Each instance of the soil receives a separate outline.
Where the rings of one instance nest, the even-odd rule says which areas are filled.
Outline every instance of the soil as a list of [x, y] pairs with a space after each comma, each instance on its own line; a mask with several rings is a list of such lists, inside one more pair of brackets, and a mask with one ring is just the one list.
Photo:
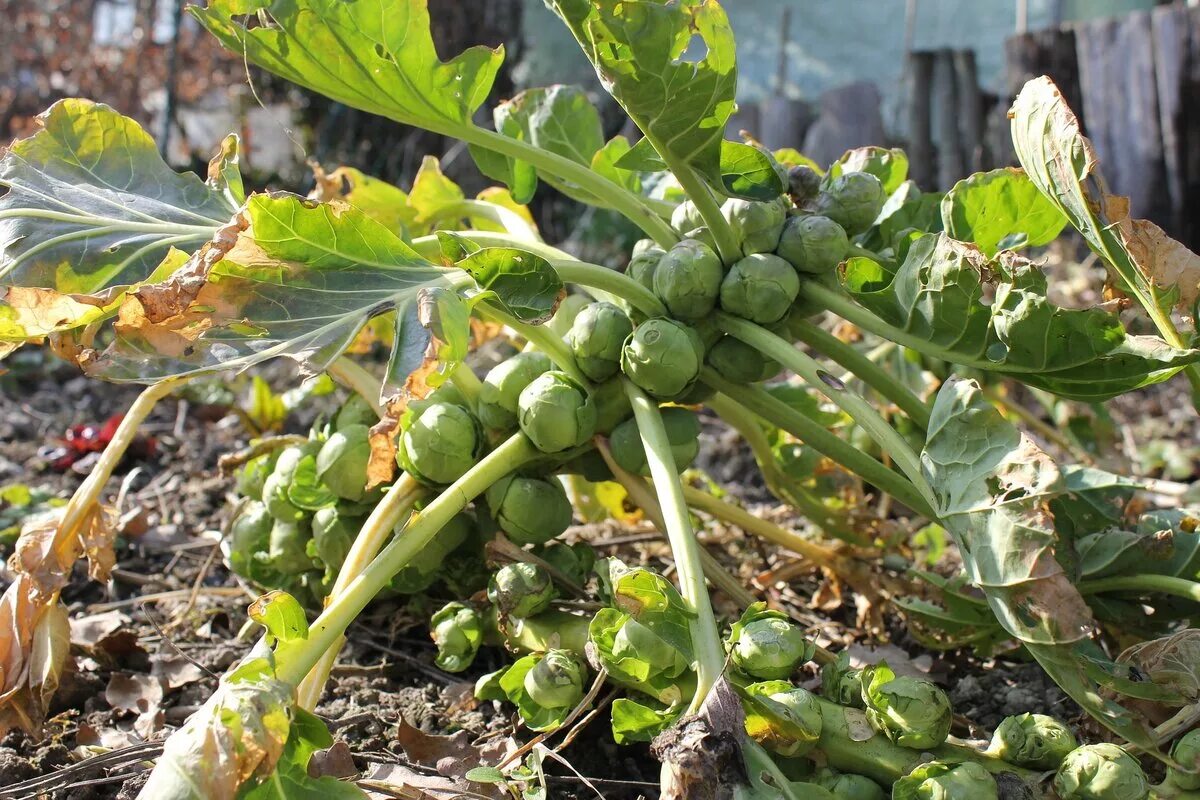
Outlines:
[[[210, 696], [219, 674], [245, 653], [256, 636], [247, 624], [246, 607], [255, 594], [225, 568], [215, 547], [227, 513], [232, 483], [217, 472], [218, 457], [246, 446], [250, 437], [241, 421], [221, 407], [171, 398], [161, 403], [143, 429], [157, 440], [157, 455], [127, 460], [109, 484], [107, 500], [122, 494], [122, 514], [140, 510], [143, 533], [119, 540], [117, 569], [106, 585], [89, 582], [81, 572], [63, 594], [74, 623], [96, 622], [98, 614], [121, 615], [103, 634], [75, 631], [74, 665], [54, 699], [45, 728], [37, 736], [14, 732], [0, 740], [0, 788], [0, 797], [133, 798], [146, 777], [144, 750], [114, 765], [95, 758], [98, 753], [159, 741]], [[470, 672], [453, 676], [436, 669], [425, 623], [429, 609], [408, 602], [376, 605], [356, 624], [317, 712], [349, 747], [358, 767], [405, 760], [395, 732], [401, 720], [430, 734], [463, 731], [477, 738], [507, 735], [513, 731], [513, 709], [472, 699], [473, 680], [501, 663], [499, 654], [485, 651]], [[64, 472], [51, 469], [47, 451], [71, 424], [102, 422], [130, 405], [138, 388], [97, 384], [31, 354], [14, 360], [11, 371], [0, 377], [0, 485], [21, 481], [67, 499], [88, 472], [87, 460]], [[1006, 714], [1037, 710], [1073, 717], [1077, 712], [1035, 664], [983, 663], [963, 655], [933, 655], [906, 636], [900, 618], [884, 613], [881, 632], [894, 642], [886, 657], [903, 660], [947, 685], [957, 710], [971, 725], [965, 733], [987, 734]], [[658, 765], [645, 746], [617, 747], [612, 741], [603, 712], [561, 753], [577, 774], [591, 778], [605, 799], [657, 798]], [[804, 572], [767, 586], [767, 596], [791, 610], [825, 642], [838, 647], [853, 643], [872, 653], [853, 595], [831, 596], [817, 574]], [[772, 501], [738, 439], [706, 424], [701, 467], [751, 506]], [[761, 575], [789, 562], [778, 551], [719, 528], [708, 539], [719, 559], [751, 588]], [[665, 547], [656, 541], [623, 542], [619, 527], [602, 525], [576, 530], [577, 535], [611, 542], [606, 548], [628, 560], [670, 566]], [[160, 717], [122, 710], [115, 686], [161, 687]], [[595, 796], [564, 766], [547, 760], [552, 797], [568, 800]], [[299, 434], [336, 400], [324, 397], [287, 426]], [[61, 778], [40, 795], [13, 784], [57, 773]], [[282, 387], [295, 383], [290, 370], [278, 368], [269, 376]], [[717, 596], [718, 612], [736, 613], [728, 598]]]

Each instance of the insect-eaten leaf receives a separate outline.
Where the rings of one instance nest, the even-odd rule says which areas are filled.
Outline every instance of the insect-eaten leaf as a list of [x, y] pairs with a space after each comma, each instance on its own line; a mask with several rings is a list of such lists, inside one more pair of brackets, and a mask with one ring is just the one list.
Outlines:
[[320, 202], [341, 200], [353, 206], [382, 224], [394, 233], [404, 238], [416, 219], [417, 210], [409, 205], [409, 195], [401, 189], [385, 181], [369, 176], [357, 169], [344, 165], [327, 172], [318, 165], [313, 165], [315, 185], [309, 196]]
[[1174, 305], [1188, 314], [1200, 296], [1200, 257], [1150, 221], [1131, 218], [1128, 198], [1110, 194], [1099, 170], [1099, 162], [1091, 142], [1081, 133], [1079, 121], [1052, 80], [1043, 76], [1027, 82], [1015, 100], [1009, 114], [1015, 152], [1027, 175], [1049, 201], [1057, 205], [1088, 243], [1118, 274], [1127, 287], [1166, 312]]
[[867, 257], [853, 257], [843, 267], [844, 286], [852, 297], [894, 328], [910, 348], [969, 367], [1010, 375], [1024, 382], [1070, 399], [1099, 401], [1168, 379], [1186, 365], [1200, 360], [1200, 351], [1176, 349], [1157, 337], [1128, 334], [1117, 316], [1099, 308], [1080, 310], [1060, 308], [1048, 300], [1046, 277], [1036, 265], [1011, 252], [1001, 252], [996, 260], [989, 259], [979, 248], [942, 234], [925, 234], [912, 243], [902, 264], [896, 270]]
[[1042, 246], [1054, 240], [1067, 224], [1067, 219], [1060, 209], [1044, 196], [1023, 170], [1016, 168], [1003, 168], [984, 173], [977, 173], [956, 183], [942, 200], [941, 210], [944, 228], [948, 234], [959, 240], [975, 243], [987, 257], [993, 257], [1000, 251]]

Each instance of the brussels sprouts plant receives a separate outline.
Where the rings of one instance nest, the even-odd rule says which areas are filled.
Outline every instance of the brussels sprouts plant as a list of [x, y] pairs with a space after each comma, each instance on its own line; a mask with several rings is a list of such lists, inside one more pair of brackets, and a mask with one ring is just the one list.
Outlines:
[[1171, 751], [1172, 758], [1181, 765], [1182, 769], [1174, 767], [1169, 768], [1167, 772], [1167, 782], [1182, 790], [1191, 791], [1200, 790], [1200, 729], [1193, 729], [1178, 739]]
[[[700, 545], [694, 525], [711, 517], [794, 553], [877, 610], [894, 597], [919, 638], [918, 620], [942, 624], [924, 643], [1021, 648], [1101, 727], [1172, 769], [1159, 794], [1190, 792], [1195, 739], [1182, 737], [1171, 761], [1159, 747], [1186, 722], [1167, 669], [1116, 662], [1104, 654], [1150, 627], [1182, 629], [1200, 598], [1193, 520], [1181, 507], [1172, 522], [1148, 513], [1132, 478], [1105, 473], [1066, 415], [1180, 376], [1200, 393], [1200, 350], [1193, 346], [1197, 257], [1106, 192], [1095, 153], [1057, 87], [1045, 77], [1028, 82], [1009, 111], [1015, 153], [1022, 166], [969, 176], [943, 193], [921, 193], [900, 150], [857, 147], [830, 164], [724, 137], [737, 102], [736, 37], [719, 1], [548, 0], [639, 135], [605, 140], [600, 112], [580, 87], [528, 88], [486, 113], [504, 49], [438, 54], [427, 0], [214, 0], [188, 8], [200, 25], [241, 59], [345, 107], [458, 141], [491, 186], [472, 199], [429, 158], [407, 191], [348, 168], [319, 175], [312, 197], [254, 189], [241, 175], [238, 137], [226, 138], [205, 179], [173, 170], [137, 123], [100, 104], [68, 97], [39, 117], [42, 128], [0, 153], [0, 355], [43, 343], [97, 380], [146, 385], [53, 530], [30, 549], [71, 557], [34, 577], [21, 558], [2, 602], [28, 610], [1, 655], [0, 717], [35, 729], [59, 670], [26, 668], [58, 619], [60, 586], [29, 588], [93, 547], [101, 493], [155, 403], [190, 381], [287, 357], [356, 395], [301, 434], [259, 438], [238, 458], [237, 505], [221, 547], [230, 569], [264, 594], [251, 615], [268, 632], [167, 745], [141, 796], [183, 800], [200, 777], [220, 773], [227, 796], [267, 796], [284, 784], [307, 796], [335, 790], [295, 761], [317, 750], [310, 719], [351, 624], [371, 602], [409, 602], [430, 620], [440, 668], [469, 672], [480, 649], [503, 644], [518, 660], [477, 681], [480, 698], [513, 704], [530, 730], [552, 731], [585, 705], [590, 663], [615, 692], [609, 717], [616, 742], [647, 741], [725, 702], [748, 721], [723, 732], [733, 760], [711, 789], [721, 797], [872, 796], [872, 786], [894, 785], [895, 798], [996, 797], [996, 775], [1030, 795], [1050, 768], [1060, 798], [1145, 797], [1151, 790], [1138, 762], [1117, 744], [1083, 745], [1048, 716], [1006, 719], [986, 753], [948, 738], [953, 711], [943, 690], [880, 665], [858, 670], [808, 641], [794, 620], [759, 600], [757, 549], [739, 546], [741, 577]], [[701, 415], [743, 437], [768, 491], [804, 519], [796, 532], [691, 484]], [[1059, 307], [1035, 252], [1072, 226], [1123, 294], [1122, 309]], [[597, 558], [578, 519], [640, 518], [660, 529], [670, 576]], [[579, 232], [603, 218], [605, 234], [548, 242], [529, 203], [554, 191], [587, 208]], [[947, 536], [972, 588], [908, 564], [922, 542]], [[661, 746], [664, 796], [685, 796], [683, 754]], [[792, 683], [812, 659], [821, 662], [820, 696]], [[849, 777], [832, 788], [806, 780], [819, 764]], [[1146, 704], [1173, 709], [1174, 722], [1156, 733]], [[577, 244], [601, 238], [595, 261], [581, 257]], [[1034, 397], [1054, 422], [1018, 403]], [[249, 749], [231, 731], [265, 739]]]

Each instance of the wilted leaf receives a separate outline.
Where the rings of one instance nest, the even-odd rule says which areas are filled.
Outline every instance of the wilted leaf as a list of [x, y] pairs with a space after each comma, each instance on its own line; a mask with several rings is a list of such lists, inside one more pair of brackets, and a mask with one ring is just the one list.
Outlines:
[[913, 242], [902, 265], [893, 273], [885, 265], [863, 256], [850, 259], [844, 267], [844, 283], [851, 296], [895, 329], [905, 345], [932, 356], [974, 368], [1001, 373], [1068, 398], [1097, 401], [1167, 379], [1185, 365], [1200, 359], [1200, 351], [1175, 349], [1157, 337], [1128, 335], [1117, 316], [1098, 308], [1082, 310], [1059, 308], [1047, 298], [1047, 279], [1037, 266], [1010, 252], [1002, 252], [997, 260], [989, 260], [978, 248], [941, 234], [928, 234]]
[[105, 691], [105, 699], [113, 709], [135, 714], [134, 730], [144, 740], [148, 740], [162, 726], [163, 716], [161, 705], [163, 698], [163, 686], [157, 678], [148, 675], [115, 673], [111, 677]]
[[1179, 701], [1175, 704], [1180, 706], [1196, 702], [1200, 697], [1200, 629], [1188, 628], [1168, 636], [1137, 644], [1125, 650], [1117, 659], [1118, 663], [1133, 665], [1154, 683], [1169, 690]]
[[1200, 257], [1167, 235], [1152, 222], [1130, 218], [1128, 198], [1109, 194], [1090, 141], [1081, 132], [1078, 120], [1053, 82], [1045, 76], [1028, 81], [1019, 93], [1009, 113], [1016, 155], [1029, 177], [1047, 198], [1059, 207], [1092, 248], [1110, 265], [1148, 310], [1176, 304], [1186, 313], [1200, 295]]
[[994, 257], [999, 250], [1041, 246], [1053, 241], [1067, 224], [1067, 219], [1059, 208], [1047, 199], [1022, 170], [1015, 168], [1003, 168], [984, 173], [978, 173], [956, 183], [943, 199], [941, 209], [944, 228], [948, 234], [961, 241], [974, 242], [987, 257]]
[[237, 211], [238, 201], [227, 189], [237, 167], [227, 159], [216, 179], [206, 184], [192, 173], [176, 173], [163, 161], [152, 138], [132, 120], [104, 105], [78, 99], [60, 100], [38, 118], [44, 128], [30, 137], [13, 142], [0, 159], [0, 186], [10, 190], [0, 200], [0, 278], [8, 285], [52, 289], [64, 295], [93, 293], [118, 284], [133, 284], [150, 276], [171, 246], [184, 248], [204, 242]]

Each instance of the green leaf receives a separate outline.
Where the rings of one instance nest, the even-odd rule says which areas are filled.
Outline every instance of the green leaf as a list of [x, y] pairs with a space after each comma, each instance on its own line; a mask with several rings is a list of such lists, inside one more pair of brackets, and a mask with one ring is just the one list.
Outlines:
[[505, 781], [505, 775], [498, 768], [487, 766], [473, 768], [467, 771], [464, 776], [466, 780], [478, 783], [493, 784]]
[[350, 204], [403, 238], [409, 228], [416, 220], [417, 210], [409, 205], [409, 195], [398, 187], [368, 175], [352, 167], [342, 165], [328, 174], [318, 167], [314, 168], [316, 190], [312, 196], [321, 201], [342, 200]]
[[961, 241], [974, 242], [987, 257], [994, 257], [999, 250], [1041, 246], [1053, 241], [1067, 224], [1067, 219], [1059, 208], [1044, 197], [1038, 188], [1019, 168], [1002, 168], [984, 173], [977, 173], [956, 183], [943, 199], [941, 209], [944, 228], [948, 234]]
[[[470, 124], [472, 116], [488, 95], [504, 57], [503, 48], [472, 47], [444, 63], [438, 57], [431, 34], [426, 0], [212, 0], [205, 7], [189, 6], [189, 11], [229, 49], [279, 76], [345, 104], [407, 124], [451, 135]], [[261, 25], [247, 26], [257, 13]]]
[[429, 233], [432, 229], [432, 223], [450, 207], [458, 204], [466, 198], [462, 189], [442, 173], [439, 160], [433, 156], [425, 156], [413, 181], [412, 188], [408, 196], [408, 205], [416, 212], [414, 220], [420, 233]]
[[830, 166], [825, 180], [831, 180], [847, 172], [865, 172], [873, 175], [879, 179], [885, 192], [889, 195], [896, 191], [907, 178], [909, 162], [905, 153], [898, 148], [890, 149], [874, 146], [868, 146], [849, 150]]
[[[604, 85], [634, 121], [665, 162], [674, 169], [687, 166], [706, 178], [713, 187], [753, 198], [776, 197], [784, 188], [776, 173], [761, 168], [769, 162], [764, 154], [751, 155], [744, 145], [723, 145], [723, 132], [735, 105], [737, 74], [734, 36], [725, 13], [715, 0], [684, 0], [668, 3], [661, 0], [548, 0], [548, 5], [567, 23]], [[692, 47], [701, 44], [706, 52], [693, 58]]]
[[611, 711], [611, 726], [614, 739], [617, 744], [622, 745], [634, 742], [649, 742], [675, 722], [682, 714], [685, 709], [683, 703], [672, 706], [653, 706], [628, 698], [619, 698], [613, 701]]
[[238, 199], [222, 189], [237, 169], [225, 163], [220, 180], [206, 184], [193, 173], [175, 173], [160, 157], [153, 139], [135, 122], [107, 106], [76, 98], [57, 102], [38, 118], [43, 130], [13, 143], [0, 158], [0, 186], [9, 190], [0, 200], [0, 278], [7, 285], [48, 288], [64, 293], [88, 294], [116, 284], [133, 284], [150, 276], [171, 246], [197, 245], [211, 238], [218, 228], [228, 223], [238, 207]]
[[1057, 205], [1092, 248], [1111, 266], [1152, 316], [1158, 311], [1160, 330], [1171, 322], [1161, 319], [1172, 304], [1187, 312], [1200, 296], [1200, 257], [1167, 235], [1152, 222], [1130, 218], [1128, 198], [1109, 194], [1092, 143], [1081, 133], [1078, 119], [1067, 105], [1060, 91], [1047, 76], [1030, 80], [1019, 93], [1009, 114], [1015, 153], [1029, 178], [1052, 204]]
[[248, 614], [251, 619], [267, 628], [268, 633], [276, 640], [285, 643], [307, 639], [309, 628], [307, 618], [303, 608], [295, 598], [286, 592], [275, 590], [260, 597], [249, 607]]
[[897, 330], [905, 345], [931, 356], [983, 370], [1006, 374], [1028, 384], [1071, 399], [1101, 400], [1167, 379], [1183, 366], [1200, 359], [1200, 351], [1175, 349], [1156, 337], [1128, 335], [1117, 316], [1097, 308], [1082, 310], [1058, 308], [1047, 299], [1047, 281], [1037, 266], [1009, 252], [1002, 252], [997, 260], [989, 260], [976, 248], [942, 234], [922, 236], [912, 244], [902, 265], [896, 271], [865, 257], [854, 257], [845, 264], [843, 278], [849, 295]]
[[314, 511], [335, 504], [339, 497], [318, 478], [315, 455], [305, 455], [297, 465], [292, 479], [287, 485], [287, 498], [290, 503], [303, 510]]
[[357, 785], [328, 776], [312, 777], [308, 774], [308, 766], [313, 754], [332, 745], [333, 739], [325, 725], [319, 718], [297, 706], [293, 711], [294, 716], [286, 744], [274, 771], [256, 782], [244, 784], [237, 800], [357, 800], [367, 796]]
[[318, 204], [287, 194], [252, 196], [247, 205], [248, 228], [226, 252], [204, 250], [165, 284], [143, 288], [126, 298], [115, 326], [117, 340], [87, 364], [88, 373], [110, 380], [142, 382], [215, 370], [243, 369], [281, 355], [295, 359], [317, 374], [352, 344], [359, 331], [370, 319], [414, 300], [422, 289], [446, 285], [445, 273], [422, 259], [389, 230], [357, 209], [340, 204]]
[[1134, 712], [1101, 697], [1092, 677], [1095, 672], [1079, 656], [1089, 646], [1094, 623], [1090, 609], [1057, 559], [1056, 551], [1061, 545], [1046, 503], [1064, 491], [1064, 482], [1052, 459], [987, 403], [976, 383], [952, 376], [939, 391], [932, 410], [926, 446], [922, 455], [923, 472], [935, 492], [937, 517], [956, 540], [970, 581], [982, 590], [993, 612], [1006, 630], [1021, 641], [1061, 688], [1102, 724], [1140, 746], [1157, 749]]
[[541, 324], [549, 320], [567, 291], [557, 273], [546, 259], [531, 253], [514, 248], [488, 247], [473, 251], [455, 265], [468, 272], [482, 288], [493, 293], [507, 311], [521, 320], [533, 324]]

